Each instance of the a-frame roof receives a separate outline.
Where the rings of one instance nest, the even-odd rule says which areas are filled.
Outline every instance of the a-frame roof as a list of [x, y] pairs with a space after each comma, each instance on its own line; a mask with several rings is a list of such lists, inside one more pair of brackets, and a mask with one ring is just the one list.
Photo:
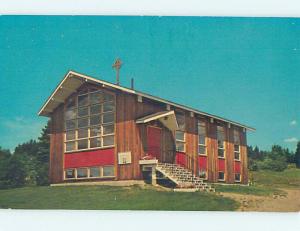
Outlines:
[[255, 131], [255, 129], [251, 127], [217, 116], [186, 106], [148, 94], [139, 91], [124, 87], [105, 81], [101, 80], [82, 74], [78, 73], [74, 71], [69, 71], [50, 96], [44, 104], [38, 113], [38, 115], [43, 116], [50, 116], [54, 109], [62, 103], [84, 83], [91, 83], [96, 84], [110, 88], [115, 89], [131, 94], [137, 95], [151, 100], [169, 105], [178, 108], [195, 113], [196, 114], [209, 117], [214, 119], [244, 128], [248, 130]]

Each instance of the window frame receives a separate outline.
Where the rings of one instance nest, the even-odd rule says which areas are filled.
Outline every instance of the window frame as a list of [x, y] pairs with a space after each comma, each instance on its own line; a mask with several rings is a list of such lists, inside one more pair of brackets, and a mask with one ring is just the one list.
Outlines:
[[[240, 135], [239, 131], [236, 129], [234, 129], [233, 132], [233, 144], [234, 156], [234, 160], [237, 161], [241, 161], [241, 152], [240, 139], [239, 135]], [[235, 148], [236, 144], [238, 146], [238, 150], [237, 152]], [[237, 160], [235, 156], [237, 153], [239, 156], [239, 157]]]
[[[241, 160], [240, 145], [238, 144], [234, 144], [234, 159], [236, 161], [241, 161]], [[238, 147], [238, 151], [235, 150], [235, 146], [237, 145]], [[239, 158], [237, 160], [235, 155], [238, 154]]]
[[[110, 178], [114, 178], [116, 177], [115, 170], [115, 166], [113, 165], [104, 165], [102, 166], [95, 166], [85, 167], [69, 168], [65, 168], [64, 171], [64, 181], [74, 180], [78, 180], [95, 179], [101, 179]], [[104, 176], [104, 167], [112, 167], [113, 169], [113, 175], [111, 176]], [[100, 176], [95, 177], [91, 177], [90, 175], [91, 171], [91, 168], [98, 168], [99, 170]], [[87, 177], [78, 177], [78, 169], [87, 169]], [[67, 178], [66, 176], [66, 172], [69, 170], [74, 170], [74, 178]]]
[[[217, 125], [217, 144], [218, 158], [221, 159], [226, 159], [226, 155], [225, 142], [225, 126], [220, 124], [221, 125]], [[218, 128], [222, 128], [223, 132], [222, 130], [223, 135], [223, 139], [224, 140], [219, 140], [219, 132], [220, 132]], [[220, 157], [219, 152], [221, 149], [223, 153], [223, 156], [221, 156]], [[222, 147], [220, 147], [219, 142], [220, 141], [222, 142]]]
[[[104, 149], [108, 148], [115, 147], [116, 141], [116, 128], [115, 124], [116, 118], [116, 96], [114, 93], [107, 91], [103, 89], [94, 89], [88, 88], [86, 93], [80, 93], [74, 94], [65, 100], [64, 113], [69, 110], [75, 110], [76, 113], [75, 118], [66, 119], [64, 114], [64, 153], [71, 153], [84, 151], [91, 150]], [[97, 92], [101, 92], [102, 96], [100, 101], [96, 103], [91, 101], [91, 94], [95, 93]], [[78, 103], [78, 98], [83, 95], [88, 95], [88, 103], [80, 107]], [[91, 147], [91, 139], [95, 138], [100, 138], [100, 146], [95, 147]], [[99, 116], [100, 123], [95, 125], [91, 125], [90, 121], [92, 116]], [[104, 138], [109, 136], [113, 136], [113, 144], [108, 145], [104, 145]], [[87, 148], [78, 149], [78, 142], [81, 140], [87, 140]], [[87, 126], [81, 127], [78, 126], [78, 120], [87, 118], [88, 122]], [[108, 114], [112, 114], [112, 122], [107, 123], [103, 123], [103, 117]], [[98, 113], [94, 114], [91, 113], [91, 107], [95, 105], [100, 105], [100, 110]], [[75, 123], [75, 128], [67, 129], [66, 122], [74, 119]], [[88, 114], [83, 116], [79, 116], [79, 109], [88, 107]], [[86, 137], [79, 138], [78, 134], [80, 130], [84, 129], [88, 129]], [[104, 126], [113, 126], [113, 132], [111, 133], [104, 134]], [[99, 127], [100, 131], [98, 135], [91, 136], [91, 130], [95, 127]], [[75, 138], [67, 140], [67, 135], [68, 131], [75, 131]], [[110, 102], [113, 110], [111, 110], [104, 112], [104, 104], [109, 104]], [[74, 149], [67, 150], [67, 142], [75, 142]], [[67, 102], [72, 96], [71, 102], [73, 101], [75, 102], [70, 104], [73, 106], [67, 109]], [[104, 97], [108, 93], [109, 97]], [[105, 102], [105, 98], [110, 99]]]
[[[207, 123], [205, 121], [201, 120], [198, 119], [197, 122], [197, 128], [198, 138], [197, 136], [198, 140], [198, 147], [197, 151], [198, 155], [205, 156], [207, 156], [207, 126], [206, 128]], [[204, 129], [204, 144], [200, 144], [200, 138], [199, 140], [200, 135], [199, 131], [199, 127], [205, 128]], [[199, 152], [199, 147], [204, 147], [205, 151], [205, 153], [204, 154]], [[204, 126], [199, 124], [202, 124], [200, 123], [204, 124]]]
[[[225, 182], [226, 176], [224, 171], [218, 171], [218, 177], [218, 181], [223, 182]], [[224, 178], [222, 179], [219, 178], [220, 174], [219, 176], [220, 173], [223, 173]]]
[[[175, 111], [175, 116], [177, 121], [177, 119], [176, 114], [182, 116], [183, 116], [183, 122], [184, 120], [183, 128], [179, 129], [175, 131], [175, 139], [176, 152], [180, 152], [185, 153], [186, 151], [186, 138], [185, 129], [186, 123], [185, 119], [186, 121], [186, 116], [184, 111]], [[183, 140], [177, 139], [177, 135], [176, 134], [178, 132], [182, 132], [183, 134]], [[178, 147], [177, 143], [181, 143], [183, 146], [183, 150], [179, 150]]]
[[[241, 181], [241, 173], [234, 173], [234, 179], [236, 183], [240, 183]], [[236, 175], [239, 174], [239, 180], [236, 180]]]

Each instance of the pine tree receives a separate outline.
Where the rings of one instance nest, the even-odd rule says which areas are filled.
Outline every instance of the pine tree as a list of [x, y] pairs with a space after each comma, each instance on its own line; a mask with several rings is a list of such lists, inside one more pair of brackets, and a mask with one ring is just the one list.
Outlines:
[[37, 185], [47, 185], [49, 181], [48, 179], [49, 165], [50, 145], [50, 122], [49, 120], [47, 124], [42, 130], [41, 135], [38, 139], [38, 143], [37, 160], [36, 170], [37, 172], [37, 176], [36, 181], [37, 179]]

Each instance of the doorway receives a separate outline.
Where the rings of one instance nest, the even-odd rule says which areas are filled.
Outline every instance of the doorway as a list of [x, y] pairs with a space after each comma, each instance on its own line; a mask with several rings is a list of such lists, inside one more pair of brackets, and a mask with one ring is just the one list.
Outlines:
[[147, 126], [147, 149], [148, 155], [150, 155], [154, 157], [158, 160], [161, 160], [161, 143], [162, 129], [158, 127], [151, 126]]

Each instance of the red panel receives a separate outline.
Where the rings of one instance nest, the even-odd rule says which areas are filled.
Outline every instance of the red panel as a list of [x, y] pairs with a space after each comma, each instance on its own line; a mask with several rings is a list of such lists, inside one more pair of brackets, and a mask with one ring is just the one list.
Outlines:
[[200, 170], [207, 170], [207, 156], [198, 156], [198, 166]]
[[159, 128], [149, 126], [147, 129], [147, 139], [148, 151], [148, 155], [150, 155], [156, 158], [157, 159], [159, 159], [161, 150], [161, 129]]
[[225, 160], [223, 159], [218, 159], [218, 170], [221, 171], [225, 172]]
[[64, 164], [64, 168], [86, 167], [93, 166], [114, 165], [114, 148], [109, 148], [111, 149], [105, 149], [90, 151], [71, 153], [65, 154], [64, 157], [65, 159]]
[[241, 171], [240, 162], [239, 161], [235, 161], [234, 166], [234, 172], [236, 173], [240, 173]]
[[187, 162], [186, 154], [181, 152], [176, 152], [176, 154], [175, 163], [181, 166], [185, 167]]

